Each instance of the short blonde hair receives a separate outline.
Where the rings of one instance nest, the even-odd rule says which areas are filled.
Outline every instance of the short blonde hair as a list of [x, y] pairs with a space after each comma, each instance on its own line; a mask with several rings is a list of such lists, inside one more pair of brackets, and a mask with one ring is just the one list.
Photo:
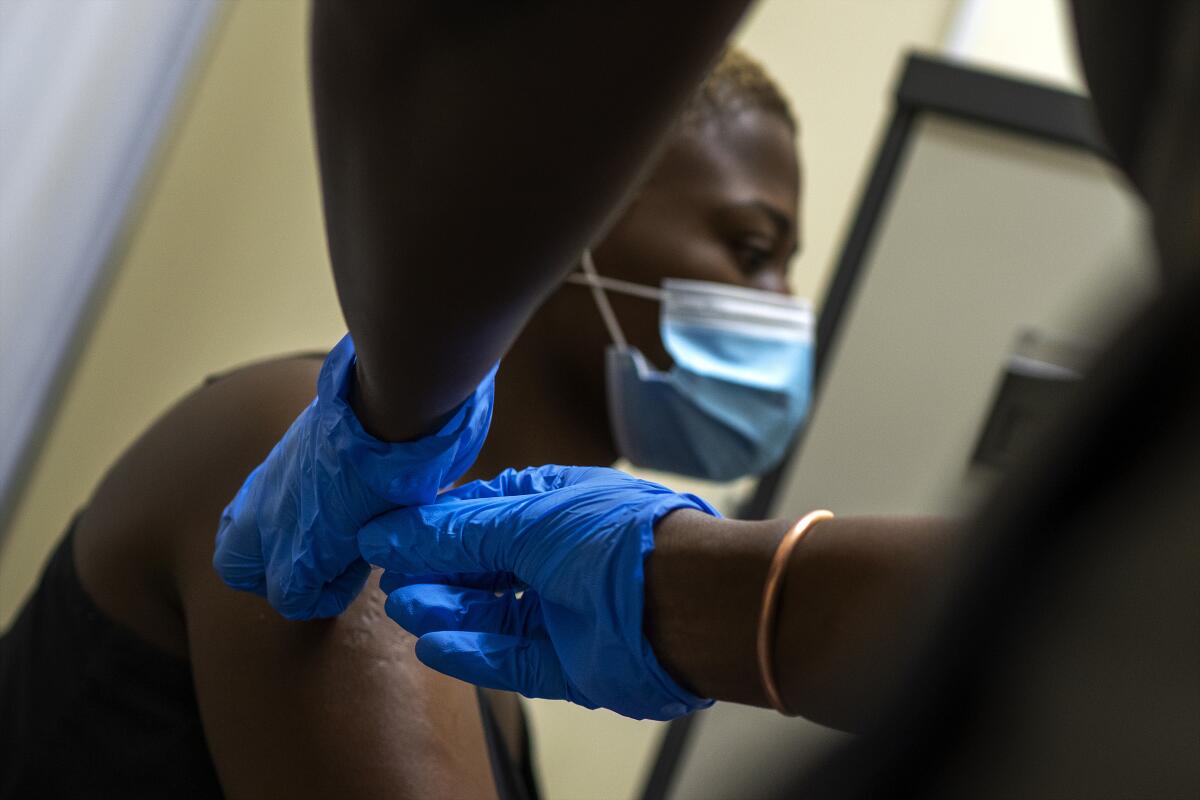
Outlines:
[[794, 131], [798, 131], [798, 123], [783, 92], [759, 62], [740, 49], [732, 48], [725, 52], [693, 96], [683, 115], [683, 123], [686, 128], [692, 128], [703, 123], [748, 109], [756, 109], [777, 115]]

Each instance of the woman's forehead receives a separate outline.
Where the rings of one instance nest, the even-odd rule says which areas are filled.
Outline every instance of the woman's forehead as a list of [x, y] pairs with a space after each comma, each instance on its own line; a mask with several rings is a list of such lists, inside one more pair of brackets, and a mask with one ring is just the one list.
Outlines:
[[682, 192], [687, 194], [743, 200], [763, 199], [792, 210], [797, 203], [800, 185], [798, 158], [794, 135], [790, 126], [777, 115], [755, 109], [748, 109], [737, 113], [725, 115], [681, 132], [665, 153], [653, 172], [649, 182], [656, 190]]

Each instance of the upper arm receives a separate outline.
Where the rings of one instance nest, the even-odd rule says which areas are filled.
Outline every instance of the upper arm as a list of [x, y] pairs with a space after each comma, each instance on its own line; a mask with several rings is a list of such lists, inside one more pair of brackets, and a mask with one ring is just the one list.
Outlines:
[[[383, 594], [374, 588], [374, 580], [345, 613], [333, 619], [298, 622], [285, 621], [259, 597], [227, 589], [209, 572], [192, 576], [185, 588], [187, 634], [199, 707], [210, 750], [225, 792], [231, 797], [490, 797], [494, 790], [474, 689], [424, 668], [413, 655], [413, 640], [383, 614]], [[207, 553], [197, 548], [194, 561], [207, 560]]]
[[[127, 452], [96, 493], [76, 543], [82, 578], [104, 608], [127, 620], [119, 577], [138, 570], [169, 586], [180, 646], [191, 662], [200, 714], [215, 766], [228, 797], [489, 796], [494, 791], [474, 690], [430, 671], [415, 660], [411, 639], [382, 613], [383, 595], [371, 583], [347, 612], [335, 619], [300, 622], [284, 621], [262, 598], [226, 588], [211, 566], [216, 528], [222, 508], [312, 397], [320, 361], [294, 359], [248, 367], [192, 394], [164, 416]], [[129, 592], [128, 605], [146, 602], [145, 593]]]

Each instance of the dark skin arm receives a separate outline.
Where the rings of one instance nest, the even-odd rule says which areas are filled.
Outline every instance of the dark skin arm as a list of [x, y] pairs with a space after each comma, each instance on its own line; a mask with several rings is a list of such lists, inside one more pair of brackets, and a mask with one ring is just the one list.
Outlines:
[[359, 356], [354, 408], [367, 430], [390, 441], [426, 434], [463, 400], [507, 349], [527, 319], [594, 239], [699, 80], [750, 0], [706, 0], [510, 2], [422, 2], [319, 0], [314, 4], [312, 35], [313, 97], [327, 232], [339, 298]]
[[[850, 517], [823, 521], [812, 528], [793, 551], [779, 596], [774, 665], [785, 707], [814, 721], [845, 730], [862, 730], [871, 719], [894, 678], [925, 632], [926, 616], [957, 547], [952, 524], [934, 519]], [[657, 525], [654, 550], [647, 560], [645, 632], [661, 664], [685, 686], [706, 697], [767, 707], [755, 649], [763, 587], [775, 549], [795, 520], [745, 522], [717, 519], [697, 511], [678, 511]]]

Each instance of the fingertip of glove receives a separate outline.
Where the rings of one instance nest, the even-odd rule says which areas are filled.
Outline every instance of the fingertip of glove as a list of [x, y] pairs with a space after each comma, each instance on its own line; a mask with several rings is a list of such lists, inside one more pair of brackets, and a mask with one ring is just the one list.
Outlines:
[[384, 604], [385, 613], [392, 621], [408, 630], [407, 626], [404, 624], [407, 618], [408, 608], [406, 598], [405, 587], [399, 587], [387, 593], [387, 597]]
[[417, 659], [426, 666], [441, 672], [446, 672], [441, 666], [446, 654], [446, 637], [438, 632], [431, 632], [420, 636], [417, 640], [414, 650]]
[[418, 640], [416, 647], [419, 657], [422, 652], [435, 658], [467, 654], [473, 655], [479, 652], [477, 640], [481, 634], [448, 630], [439, 630], [422, 634]]
[[253, 593], [265, 597], [267, 593], [265, 571], [261, 562], [241, 556], [232, 556], [223, 546], [220, 539], [212, 559], [212, 567], [223, 583], [233, 589]]
[[384, 604], [385, 613], [394, 622], [410, 634], [420, 637], [437, 632], [452, 632], [447, 628], [453, 628], [454, 622], [448, 618], [445, 608], [437, 602], [438, 598], [427, 596], [431, 587], [419, 585], [401, 587], [390, 593]]

